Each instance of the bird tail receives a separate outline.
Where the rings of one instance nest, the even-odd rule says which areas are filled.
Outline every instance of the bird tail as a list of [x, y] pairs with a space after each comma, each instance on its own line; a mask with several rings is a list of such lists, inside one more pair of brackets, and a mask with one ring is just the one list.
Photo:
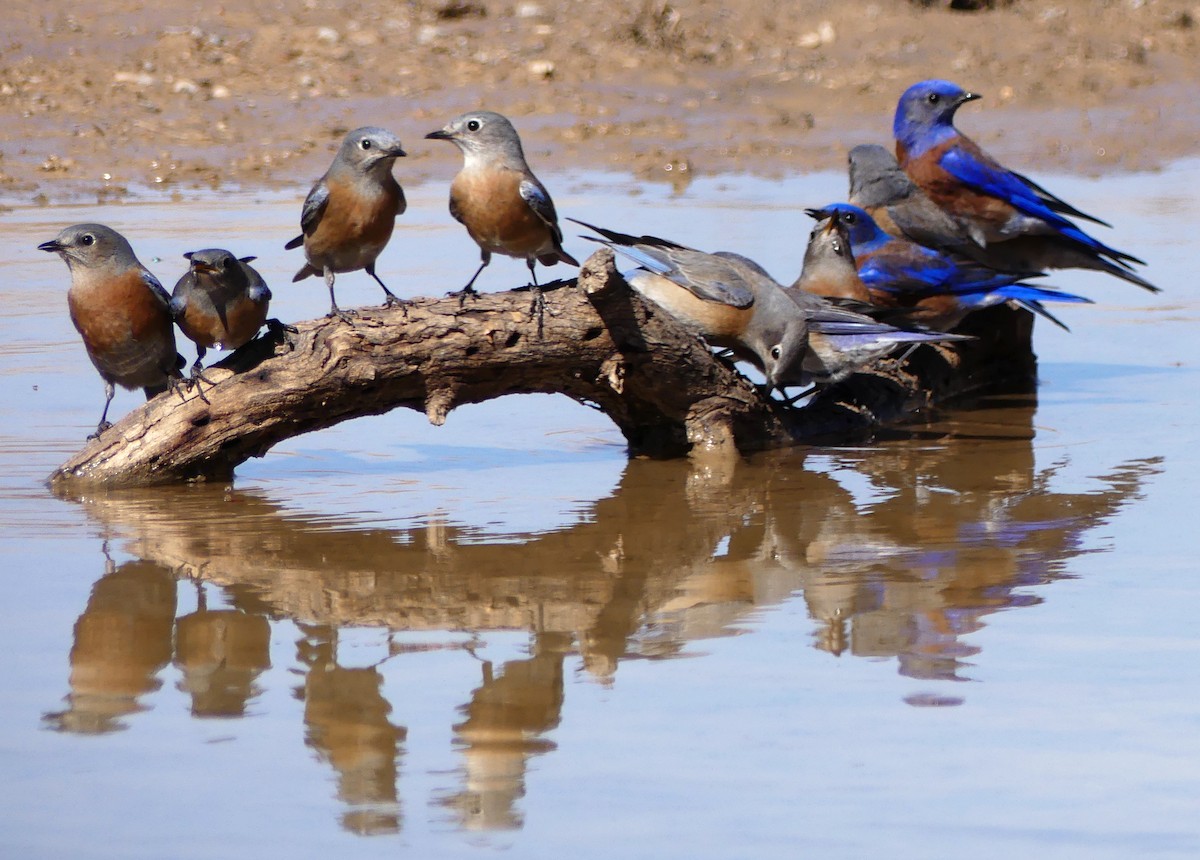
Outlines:
[[885, 323], [875, 322], [813, 321], [809, 323], [809, 331], [837, 338], [852, 338], [872, 342], [905, 343], [950, 342], [976, 339], [971, 335], [953, 334], [917, 328], [902, 329]]
[[292, 280], [293, 283], [304, 279], [311, 276], [321, 276], [323, 273], [309, 264], [305, 264], [294, 276]]
[[1069, 327], [1058, 318], [1047, 310], [1040, 302], [1036, 301], [1014, 300], [1014, 304], [1021, 308], [1044, 318], [1065, 331], [1070, 332]]
[[562, 262], [578, 267], [581, 266], [579, 262], [564, 250], [561, 248], [557, 248], [555, 253], [542, 255], [537, 258], [540, 263], [545, 266], [550, 266]]
[[1154, 285], [1138, 275], [1128, 266], [1124, 264], [1124, 260], [1141, 263], [1141, 261], [1131, 256], [1122, 254], [1117, 258], [1118, 262], [1114, 263], [1107, 259], [1101, 258], [1095, 258], [1095, 268], [1122, 279], [1135, 285], [1154, 293], [1161, 292], [1161, 288]]
[[1093, 303], [1089, 298], [1055, 289], [1036, 286], [1020, 283], [1000, 287], [992, 292], [1005, 298], [1019, 303], [1024, 302], [1040, 302]]

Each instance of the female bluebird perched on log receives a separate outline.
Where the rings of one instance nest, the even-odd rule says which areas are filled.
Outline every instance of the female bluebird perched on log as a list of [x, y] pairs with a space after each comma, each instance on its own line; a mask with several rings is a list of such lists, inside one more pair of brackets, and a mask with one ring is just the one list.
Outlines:
[[904, 331], [835, 305], [813, 294], [788, 292], [757, 263], [733, 252], [707, 253], [651, 236], [636, 237], [576, 221], [604, 237], [598, 240], [642, 267], [625, 276], [631, 287], [672, 314], [715, 346], [725, 347], [762, 370], [771, 388], [828, 384], [841, 379], [904, 343], [960, 339], [956, 336], [928, 332]]
[[287, 243], [284, 248], [292, 249], [303, 245], [307, 262], [294, 276], [293, 282], [315, 275], [323, 275], [331, 300], [330, 316], [346, 317], [336, 303], [334, 292], [335, 274], [363, 269], [383, 287], [387, 307], [400, 302], [375, 272], [375, 262], [393, 234], [395, 218], [406, 210], [405, 194], [391, 172], [395, 159], [406, 155], [398, 138], [390, 132], [378, 127], [364, 127], [348, 132], [329, 169], [315, 184], [305, 200], [301, 217], [302, 234]]
[[466, 227], [469, 234], [481, 249], [481, 264], [461, 292], [471, 295], [474, 282], [496, 253], [526, 260], [535, 288], [537, 284], [534, 268], [537, 261], [548, 267], [562, 261], [578, 267], [578, 262], [562, 248], [562, 237], [554, 205], [548, 192], [527, 165], [518, 134], [506, 117], [492, 111], [477, 111], [460, 116], [441, 129], [427, 134], [425, 138], [452, 141], [464, 156], [463, 167], [452, 182], [449, 205], [452, 216]]
[[142, 388], [148, 400], [175, 385], [185, 360], [176, 351], [169, 296], [156, 278], [139, 262], [126, 238], [104, 225], [88, 223], [65, 228], [54, 240], [38, 245], [40, 250], [58, 253], [67, 264], [72, 278], [67, 300], [71, 318], [82, 338], [88, 355], [104, 382], [106, 402], [93, 438], [108, 430], [107, 412], [114, 395], [114, 383], [128, 389]]
[[261, 275], [248, 264], [254, 257], [237, 258], [231, 252], [221, 249], [205, 249], [184, 254], [190, 264], [189, 269], [176, 284], [171, 301], [171, 310], [176, 322], [185, 335], [196, 344], [197, 358], [191, 369], [192, 380], [204, 379], [202, 360], [208, 348], [236, 349], [253, 339], [266, 320], [271, 293]]
[[[952, 216], [982, 249], [999, 245], [997, 252], [1011, 251], [1013, 258], [1005, 270], [1077, 267], [1101, 270], [1157, 293], [1158, 289], [1133, 272], [1130, 262], [1144, 265], [1143, 260], [1105, 245], [1082, 230], [1068, 216], [1110, 226], [1106, 223], [1077, 209], [1022, 175], [1003, 167], [953, 126], [954, 114], [962, 104], [981, 97], [945, 80], [926, 80], [913, 85], [900, 97], [894, 120], [897, 159], [901, 167], [935, 204]], [[1019, 240], [1011, 249], [1004, 243]]]

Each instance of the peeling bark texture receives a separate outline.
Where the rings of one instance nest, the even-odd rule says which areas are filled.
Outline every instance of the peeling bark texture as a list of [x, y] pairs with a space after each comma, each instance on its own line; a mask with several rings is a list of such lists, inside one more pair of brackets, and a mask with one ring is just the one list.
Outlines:
[[742, 453], [800, 443], [860, 441], [885, 426], [897, 424], [955, 396], [1008, 383], [1029, 384], [1035, 373], [1029, 314], [1000, 307], [971, 316], [969, 332], [980, 339], [947, 347], [924, 346], [818, 393], [806, 406], [795, 408], [768, 397], [673, 318], [631, 291], [615, 269], [611, 252], [602, 248], [584, 263], [577, 280], [545, 285], [541, 313], [529, 288], [473, 297], [417, 298], [398, 308], [362, 308], [352, 322], [324, 319], [297, 324], [295, 332], [272, 331], [205, 371], [215, 384], [181, 394], [165, 393], [130, 413], [50, 476], [52, 485], [146, 485], [191, 480], [229, 480], [238, 464], [267, 452], [276, 442], [353, 418], [405, 407], [423, 412], [438, 426], [453, 408], [509, 394], [560, 393], [604, 411], [625, 435], [631, 455], [657, 457]]

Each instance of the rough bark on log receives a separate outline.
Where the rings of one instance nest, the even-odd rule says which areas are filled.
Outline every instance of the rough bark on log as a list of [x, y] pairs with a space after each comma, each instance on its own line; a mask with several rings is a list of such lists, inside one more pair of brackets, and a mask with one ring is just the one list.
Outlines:
[[529, 288], [468, 298], [417, 298], [399, 308], [363, 308], [351, 323], [329, 318], [297, 324], [295, 333], [274, 332], [253, 342], [205, 372], [217, 384], [180, 396], [164, 394], [134, 410], [50, 475], [51, 484], [146, 485], [196, 479], [229, 480], [235, 467], [285, 439], [354, 418], [405, 407], [421, 411], [439, 425], [454, 407], [515, 393], [561, 393], [605, 411], [624, 434], [632, 454], [666, 458], [699, 451], [746, 452], [808, 441], [857, 439], [951, 397], [1003, 381], [1032, 379], [1029, 314], [1000, 308], [974, 316], [976, 341], [944, 348], [923, 347], [823, 391], [800, 409], [767, 397], [678, 322], [631, 291], [614, 268], [611, 252], [604, 248], [585, 261], [577, 280], [545, 285], [541, 313]]

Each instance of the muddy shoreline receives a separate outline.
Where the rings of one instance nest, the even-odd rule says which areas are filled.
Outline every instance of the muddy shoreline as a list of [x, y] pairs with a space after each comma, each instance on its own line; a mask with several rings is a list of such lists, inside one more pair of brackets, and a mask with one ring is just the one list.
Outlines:
[[105, 0], [82, 9], [58, 0], [13, 0], [0, 66], [0, 204], [105, 201], [192, 189], [308, 188], [347, 129], [370, 123], [398, 132], [411, 155], [396, 168], [402, 182], [450, 176], [458, 166], [457, 152], [421, 138], [460, 111], [484, 106], [508, 114], [521, 132], [531, 161], [541, 172], [610, 171], [659, 182], [735, 171], [773, 177], [842, 166], [847, 149], [860, 142], [888, 142], [894, 100], [908, 83], [926, 77], [949, 77], [986, 96], [960, 113], [959, 126], [1016, 168], [1086, 173], [1153, 169], [1200, 151], [1200, 114], [1193, 102], [1200, 77], [1200, 5], [1164, 0], [1010, 2], [972, 12], [906, 2], [851, 4], [803, 0], [780, 9], [736, 0], [672, 5], [654, 0], [489, 2], [419, 0], [385, 10], [365, 3], [279, 0], [266, 18], [243, 8], [162, 9], [132, 0]]

